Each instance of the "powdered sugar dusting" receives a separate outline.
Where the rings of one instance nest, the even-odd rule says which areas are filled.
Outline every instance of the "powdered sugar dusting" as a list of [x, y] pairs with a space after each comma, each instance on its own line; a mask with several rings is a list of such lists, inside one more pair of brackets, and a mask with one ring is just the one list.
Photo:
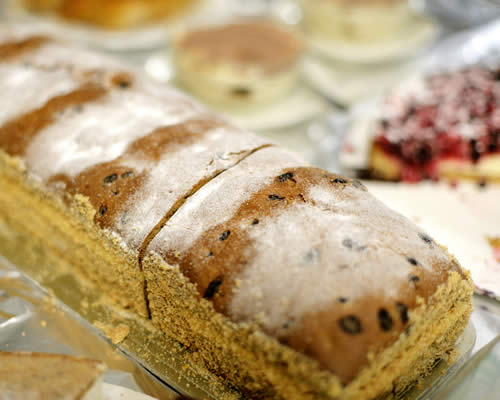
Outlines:
[[[206, 132], [202, 130], [192, 142], [174, 146], [173, 150], [167, 148], [158, 161], [149, 160], [147, 154], [126, 153], [132, 143], [159, 129], [175, 125], [208, 113], [200, 104], [174, 89], [153, 82], [131, 68], [104, 56], [70, 48], [50, 40], [39, 47], [22, 53], [0, 68], [0, 79], [11, 80], [12, 91], [26, 92], [25, 101], [9, 105], [7, 97], [1, 115], [3, 119], [40, 107], [56, 95], [74, 90], [89, 80], [109, 91], [105, 96], [97, 100], [68, 108], [57, 115], [53, 123], [36, 134], [26, 150], [25, 159], [28, 171], [32, 178], [45, 182], [55, 175], [74, 177], [94, 166], [116, 160], [144, 175], [141, 187], [125, 203], [126, 212], [117, 217], [110, 229], [120, 233], [127, 244], [137, 249], [154, 227], [176, 203], [202, 183], [209, 180], [218, 173], [234, 165], [251, 152], [268, 142], [263, 139], [224, 124], [219, 124]], [[3, 27], [1, 32], [6, 41], [25, 39], [39, 32], [23, 27]], [[118, 76], [126, 83], [118, 88], [112, 78]]]
[[12, 119], [19, 116], [28, 111], [41, 107], [46, 101], [55, 96], [67, 93], [76, 89], [80, 84], [69, 72], [60, 70], [52, 71], [44, 71], [21, 65], [0, 64], [0, 85], [2, 88], [2, 94], [0, 98], [0, 126]]
[[377, 293], [384, 293], [386, 297], [396, 296], [400, 285], [407, 281], [414, 265], [408, 262], [408, 257], [417, 258], [420, 267], [429, 270], [435, 262], [447, 262], [447, 257], [438, 246], [425, 243], [419, 236], [420, 231], [413, 223], [389, 209], [366, 192], [347, 186], [340, 190], [329, 187], [314, 186], [310, 189], [306, 203], [299, 202], [275, 215], [262, 221], [251, 230], [255, 256], [248, 267], [237, 277], [239, 281], [230, 305], [230, 314], [235, 320], [242, 321], [258, 320], [269, 332], [277, 329], [290, 320], [299, 320], [305, 314], [318, 311], [329, 306], [339, 297], [345, 297], [351, 300]]
[[68, 110], [58, 118], [56, 122], [39, 133], [31, 143], [26, 152], [26, 160], [28, 168], [37, 178], [45, 181], [52, 176], [59, 174], [75, 176], [84, 170], [94, 165], [113, 160], [122, 155], [129, 145], [135, 140], [162, 126], [166, 126], [178, 123], [190, 117], [196, 111], [189, 108], [177, 106], [175, 102], [165, 103], [137, 90], [123, 90], [117, 89], [112, 91], [103, 99]]
[[206, 185], [187, 201], [170, 220], [151, 243], [149, 250], [160, 252], [170, 249], [180, 252], [187, 251], [203, 233], [211, 228], [228, 220], [233, 216], [237, 209], [257, 191], [270, 183], [286, 168], [305, 166], [306, 163], [293, 154], [281, 149], [272, 147], [263, 149], [251, 155], [235, 167], [225, 172]]
[[[192, 144], [178, 149], [174, 152], [168, 153], [149, 171], [147, 180], [141, 189], [128, 202], [126, 207], [128, 211], [126, 215], [117, 221], [117, 229], [124, 233], [125, 240], [137, 246], [179, 199], [189, 193], [195, 185], [219, 172], [230, 168], [255, 149], [267, 143], [264, 139], [238, 130], [231, 127], [221, 126], [208, 133]], [[201, 225], [208, 223], [191, 215], [187, 224]], [[181, 219], [176, 213], [174, 221]], [[201, 191], [209, 190], [202, 187]], [[198, 194], [192, 197], [197, 198]]]

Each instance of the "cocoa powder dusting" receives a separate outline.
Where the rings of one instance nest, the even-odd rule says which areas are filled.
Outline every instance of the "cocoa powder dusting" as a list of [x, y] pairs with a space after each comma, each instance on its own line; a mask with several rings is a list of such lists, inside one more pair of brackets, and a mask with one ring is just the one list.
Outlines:
[[302, 50], [302, 43], [295, 35], [280, 28], [272, 23], [261, 21], [259, 22], [250, 22], [198, 29], [190, 32], [183, 37], [177, 46], [183, 49], [193, 51], [199, 56], [211, 61], [222, 61], [239, 63], [245, 65], [256, 65], [271, 73], [293, 66]]

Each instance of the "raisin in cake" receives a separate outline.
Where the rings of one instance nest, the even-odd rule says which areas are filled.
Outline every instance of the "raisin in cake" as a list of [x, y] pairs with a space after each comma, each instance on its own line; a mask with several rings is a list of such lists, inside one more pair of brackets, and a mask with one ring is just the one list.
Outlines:
[[453, 257], [422, 230], [375, 199], [361, 183], [308, 165], [296, 156], [260, 138], [236, 128], [173, 89], [160, 86], [119, 63], [66, 46], [17, 26], [0, 26], [0, 86], [3, 91], [0, 120], [0, 251], [17, 264], [50, 265], [55, 280], [61, 271], [69, 271], [83, 283], [97, 287], [108, 300], [143, 319], [149, 319], [167, 335], [182, 343], [204, 369], [252, 399], [368, 399], [402, 390], [428, 372], [436, 360], [452, 350], [471, 313], [472, 284], [469, 277]]
[[99, 400], [103, 399], [101, 383], [102, 376], [106, 369], [104, 364], [99, 361], [65, 355], [22, 352], [0, 352], [0, 399], [5, 400], [39, 400]]
[[371, 170], [376, 177], [392, 180], [400, 180], [414, 182], [426, 179], [438, 179], [443, 178], [451, 180], [464, 178], [477, 180], [500, 181], [500, 89], [499, 72], [482, 67], [472, 67], [462, 70], [429, 76], [413, 85], [410, 89], [396, 90], [388, 96], [383, 107], [382, 116], [378, 121], [371, 153]]

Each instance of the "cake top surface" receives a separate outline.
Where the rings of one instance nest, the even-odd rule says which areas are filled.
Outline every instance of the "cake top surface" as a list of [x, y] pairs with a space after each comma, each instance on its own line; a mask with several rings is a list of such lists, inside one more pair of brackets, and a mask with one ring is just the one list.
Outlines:
[[253, 21], [194, 29], [183, 34], [176, 44], [178, 51], [182, 53], [189, 52], [210, 62], [227, 62], [250, 67], [259, 68], [269, 72], [278, 71], [289, 68], [295, 65], [302, 51], [302, 44], [297, 35], [270, 22], [262, 21]]
[[0, 352], [0, 398], [15, 400], [28, 399], [42, 399], [67, 400], [80, 399], [93, 386], [96, 381], [105, 371], [105, 365], [99, 361], [63, 355], [24, 352], [12, 353]]

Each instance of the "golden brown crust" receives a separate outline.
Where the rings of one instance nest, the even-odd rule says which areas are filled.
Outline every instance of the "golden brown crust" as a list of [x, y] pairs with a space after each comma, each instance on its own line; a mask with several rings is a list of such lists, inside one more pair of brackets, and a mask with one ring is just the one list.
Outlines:
[[128, 153], [148, 160], [157, 161], [168, 152], [172, 152], [180, 147], [193, 143], [203, 137], [203, 135], [211, 130], [228, 125], [223, 121], [218, 119], [213, 116], [200, 117], [198, 118], [190, 119], [184, 122], [160, 128], [149, 134], [133, 142], [128, 149]]
[[0, 61], [6, 61], [11, 60], [20, 55], [24, 53], [32, 51], [37, 49], [42, 46], [51, 41], [48, 37], [44, 36], [36, 35], [38, 36], [32, 36], [24, 40], [8, 42], [0, 44]]
[[191, 2], [190, 0], [108, 0], [104, 2], [100, 0], [25, 0], [26, 6], [32, 10], [39, 12], [54, 12], [68, 19], [86, 22], [114, 29], [131, 28], [148, 22], [155, 21], [170, 16]]
[[45, 105], [38, 109], [29, 112], [8, 122], [4, 125], [0, 127], [0, 147], [13, 156], [22, 156], [33, 139], [41, 130], [54, 122], [59, 113], [71, 108], [80, 106], [85, 103], [94, 101], [104, 96], [107, 92], [103, 87], [90, 83], [83, 85], [78, 89], [67, 94], [57, 96], [49, 100]]

